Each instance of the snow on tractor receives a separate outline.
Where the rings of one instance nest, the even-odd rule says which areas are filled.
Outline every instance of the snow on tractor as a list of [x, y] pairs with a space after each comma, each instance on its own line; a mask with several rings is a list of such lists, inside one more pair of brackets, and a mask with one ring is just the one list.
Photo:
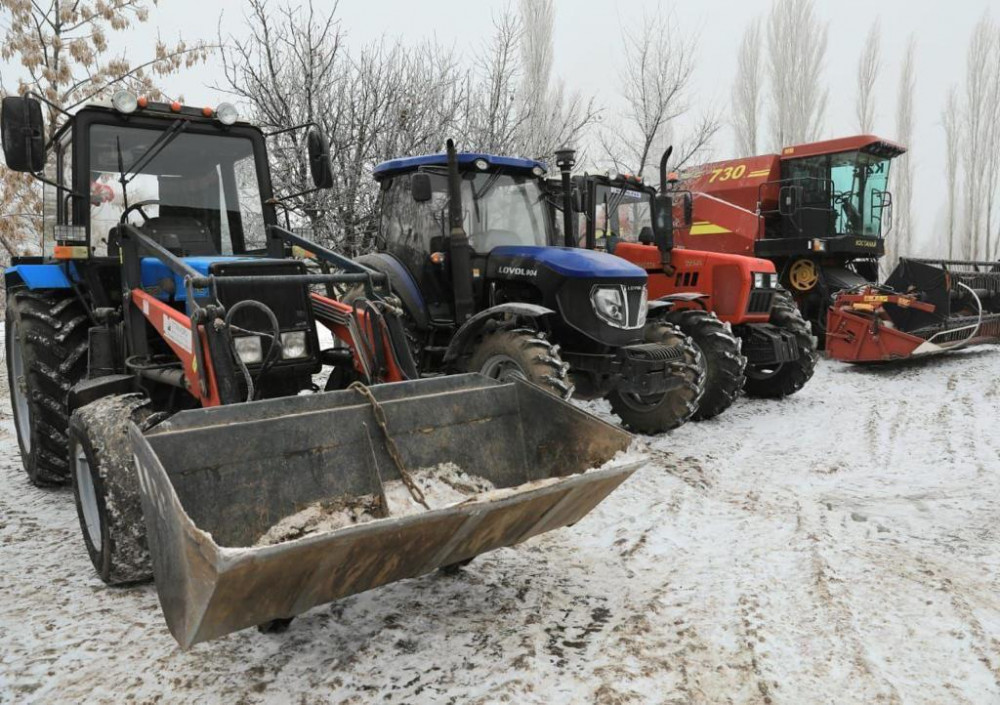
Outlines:
[[395, 159], [378, 165], [373, 174], [382, 187], [382, 211], [377, 253], [359, 257], [359, 262], [386, 275], [401, 301], [407, 335], [419, 367], [427, 372], [475, 371], [496, 379], [524, 378], [558, 395], [606, 399], [627, 428], [653, 435], [678, 427], [693, 415], [703, 390], [704, 374], [698, 350], [675, 326], [661, 320], [647, 321], [646, 271], [608, 254], [549, 246], [552, 223], [544, 200], [543, 181], [545, 166], [536, 161], [483, 154], [457, 153], [449, 140], [447, 153]]
[[561, 183], [552, 182], [550, 204], [563, 214], [566, 244], [609, 252], [642, 268], [648, 275], [649, 300], [657, 307], [649, 315], [678, 327], [699, 346], [707, 367], [706, 386], [695, 419], [709, 419], [730, 406], [741, 390], [753, 397], [781, 398], [800, 390], [813, 375], [817, 354], [808, 328], [790, 296], [780, 288], [775, 266], [770, 261], [743, 255], [691, 249], [675, 245], [673, 217], [676, 210], [684, 218], [684, 203], [691, 203], [688, 194], [667, 190], [666, 164], [671, 152], [668, 148], [660, 162], [660, 194], [636, 177], [601, 175], [570, 176], [574, 158], [568, 150], [556, 158], [564, 174]]
[[829, 312], [827, 331], [827, 355], [833, 359], [854, 363], [885, 362], [937, 354], [975, 344], [1000, 342], [1000, 262], [940, 260], [901, 258], [896, 268], [883, 285], [865, 285], [839, 293]]
[[904, 153], [906, 148], [879, 137], [863, 135], [786, 147], [780, 153], [715, 162], [682, 170], [678, 186], [692, 195], [692, 218], [677, 229], [676, 242], [692, 249], [754, 256], [774, 261], [783, 286], [789, 290], [822, 345], [833, 293], [878, 281], [878, 259], [885, 254], [884, 238], [891, 228], [891, 196], [887, 186], [891, 160]]
[[[630, 436], [530, 384], [505, 375], [506, 385], [475, 375], [420, 379], [406, 342], [399, 301], [381, 275], [278, 226], [264, 134], [224, 103], [214, 110], [156, 103], [120, 91], [109, 106], [88, 105], [68, 117], [46, 145], [41, 103], [34, 96], [4, 98], [0, 120], [7, 167], [45, 182], [43, 255], [16, 258], [6, 272], [6, 355], [16, 431], [24, 467], [35, 485], [59, 484], [71, 479], [85, 547], [102, 581], [113, 585], [154, 578], [168, 628], [183, 647], [253, 625], [279, 626], [316, 604], [470, 560], [475, 556], [578, 521], [634, 471], [636, 464], [612, 458], [630, 445]], [[332, 176], [326, 140], [313, 128], [307, 136], [314, 186], [328, 189]], [[314, 394], [313, 376], [325, 362], [350, 389]], [[468, 483], [435, 496], [433, 483], [445, 465]], [[338, 342], [332, 349], [320, 350], [316, 321], [330, 327]], [[333, 286], [361, 286], [351, 305], [330, 295]], [[540, 348], [517, 328], [503, 331], [535, 354]], [[307, 526], [303, 512], [321, 515], [322, 521]], [[563, 368], [541, 362], [557, 379]], [[313, 259], [292, 259], [296, 247]]]

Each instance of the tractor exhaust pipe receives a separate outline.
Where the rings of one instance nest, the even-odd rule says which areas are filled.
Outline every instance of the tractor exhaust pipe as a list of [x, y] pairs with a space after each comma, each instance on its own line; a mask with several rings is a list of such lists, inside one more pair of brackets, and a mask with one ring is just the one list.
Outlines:
[[660, 184], [659, 189], [659, 194], [665, 194], [667, 190], [667, 164], [669, 159], [672, 154], [673, 147], [670, 144], [664, 152], [661, 158], [659, 168], [659, 180]]
[[472, 316], [474, 309], [472, 282], [472, 267], [471, 263], [472, 249], [463, 225], [463, 219], [461, 189], [461, 177], [458, 166], [457, 154], [453, 140], [448, 139], [446, 143], [447, 157], [447, 170], [449, 201], [449, 219], [450, 227], [449, 250], [454, 293], [454, 303], [456, 322], [459, 326]]
[[560, 171], [562, 182], [564, 229], [564, 243], [566, 247], [576, 247], [575, 226], [575, 215], [573, 211], [573, 200], [571, 176], [572, 170], [575, 165], [575, 149], [565, 148], [555, 152], [556, 164]]

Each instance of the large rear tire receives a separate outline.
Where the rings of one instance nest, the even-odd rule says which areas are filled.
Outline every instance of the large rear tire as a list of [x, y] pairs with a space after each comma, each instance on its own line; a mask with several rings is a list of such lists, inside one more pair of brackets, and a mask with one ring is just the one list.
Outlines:
[[690, 420], [698, 410], [698, 405], [705, 388], [705, 368], [701, 353], [691, 339], [671, 324], [657, 321], [646, 325], [645, 342], [659, 343], [670, 346], [680, 346], [683, 350], [682, 358], [669, 363], [673, 387], [662, 394], [644, 397], [615, 390], [607, 396], [613, 411], [621, 420], [625, 427], [637, 433], [653, 435], [675, 429]]
[[698, 421], [713, 418], [731, 406], [738, 396], [745, 382], [744, 371], [747, 360], [740, 352], [740, 342], [732, 333], [730, 328], [719, 320], [714, 313], [701, 310], [689, 309], [669, 313], [666, 320], [676, 326], [693, 341], [701, 353], [706, 367], [705, 391], [698, 404], [698, 408], [692, 419]]
[[573, 387], [568, 378], [568, 365], [559, 357], [558, 347], [549, 342], [543, 333], [528, 329], [495, 329], [485, 334], [472, 351], [466, 366], [468, 372], [476, 372], [500, 381], [509, 381], [513, 379], [524, 379], [564, 399], [571, 396]]
[[69, 443], [74, 496], [86, 549], [99, 576], [106, 584], [113, 585], [143, 581], [152, 578], [152, 565], [147, 543], [139, 484], [128, 434], [130, 421], [142, 425], [152, 414], [144, 397], [136, 394], [107, 396], [76, 410], [72, 415], [69, 426]]
[[40, 487], [65, 484], [69, 478], [67, 427], [69, 419], [67, 400], [69, 390], [86, 375], [89, 319], [81, 303], [71, 291], [33, 291], [21, 288], [8, 292], [5, 337], [8, 378], [17, 437], [23, 466], [32, 484]]
[[809, 327], [791, 296], [787, 292], [779, 291], [775, 297], [771, 312], [770, 323], [778, 328], [789, 331], [794, 334], [799, 354], [798, 360], [767, 366], [747, 366], [744, 390], [748, 396], [760, 398], [782, 398], [790, 395], [801, 389], [813, 375], [818, 358], [816, 346]]

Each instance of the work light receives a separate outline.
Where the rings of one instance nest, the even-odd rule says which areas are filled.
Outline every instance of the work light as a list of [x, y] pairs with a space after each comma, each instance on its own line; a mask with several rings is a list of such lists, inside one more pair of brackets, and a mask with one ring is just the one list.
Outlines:
[[263, 361], [263, 352], [261, 338], [260, 336], [253, 335], [251, 336], [243, 336], [235, 338], [234, 342], [237, 354], [244, 364], [257, 364]]
[[306, 339], [306, 333], [303, 331], [281, 333], [282, 359], [296, 359], [306, 357], [308, 353]]
[[216, 116], [220, 123], [227, 126], [232, 125], [238, 120], [239, 116], [238, 111], [234, 105], [225, 102], [218, 105], [215, 112]]
[[138, 100], [136, 95], [126, 90], [120, 90], [115, 92], [112, 98], [112, 106], [119, 112], [125, 114], [131, 114], [138, 108]]

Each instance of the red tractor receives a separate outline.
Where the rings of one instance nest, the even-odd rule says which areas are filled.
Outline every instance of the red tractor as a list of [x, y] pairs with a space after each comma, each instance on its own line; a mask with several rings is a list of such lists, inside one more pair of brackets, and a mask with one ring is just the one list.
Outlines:
[[690, 193], [689, 212], [691, 216], [676, 232], [676, 243], [694, 249], [767, 258], [775, 264], [782, 284], [792, 293], [804, 317], [810, 321], [821, 344], [825, 336], [827, 311], [836, 292], [861, 286], [878, 280], [878, 259], [885, 254], [884, 237], [891, 227], [891, 195], [887, 189], [890, 161], [905, 152], [905, 148], [880, 137], [861, 135], [783, 148], [781, 153], [711, 163], [683, 170], [675, 187]]
[[772, 262], [751, 256], [689, 249], [674, 242], [673, 215], [690, 213], [691, 195], [667, 190], [666, 163], [670, 153], [669, 148], [661, 161], [661, 192], [634, 177], [601, 175], [569, 176], [574, 162], [569, 151], [557, 154], [557, 164], [563, 173], [562, 204], [553, 199], [554, 210], [563, 210], [565, 245], [608, 251], [647, 270], [651, 316], [659, 315], [680, 328], [699, 345], [708, 368], [705, 391], [694, 419], [708, 419], [727, 409], [742, 389], [750, 397], [781, 398], [800, 390], [813, 374], [817, 357], [814, 339], [791, 297], [779, 287], [779, 276]]

